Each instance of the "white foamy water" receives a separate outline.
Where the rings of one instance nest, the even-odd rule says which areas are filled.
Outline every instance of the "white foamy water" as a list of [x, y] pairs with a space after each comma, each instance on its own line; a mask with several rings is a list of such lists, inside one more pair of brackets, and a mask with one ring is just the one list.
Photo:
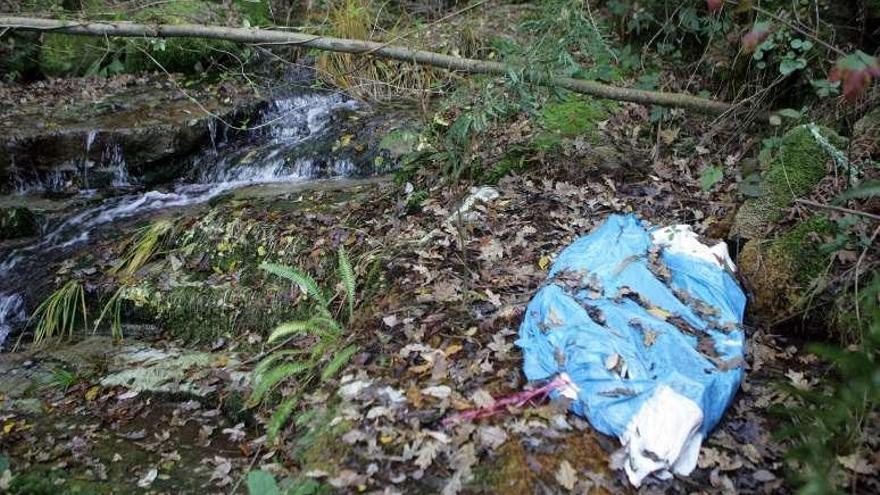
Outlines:
[[3, 345], [11, 330], [14, 323], [23, 321], [26, 317], [23, 306], [23, 300], [20, 294], [16, 293], [6, 294], [8, 293], [0, 293], [0, 349], [2, 349]]

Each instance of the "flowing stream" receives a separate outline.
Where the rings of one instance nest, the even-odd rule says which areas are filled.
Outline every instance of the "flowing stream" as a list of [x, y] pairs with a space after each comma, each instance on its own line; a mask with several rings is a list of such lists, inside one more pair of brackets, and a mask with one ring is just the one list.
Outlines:
[[[332, 134], [334, 120], [345, 113], [356, 109], [358, 103], [339, 94], [327, 93], [309, 93], [277, 99], [261, 115], [256, 126], [242, 139], [226, 139], [226, 127], [213, 122], [209, 126], [211, 137], [211, 147], [191, 157], [184, 173], [177, 181], [160, 189], [138, 189], [137, 178], [130, 177], [125, 162], [124, 150], [112, 145], [102, 151], [102, 158], [113, 170], [112, 194], [99, 200], [89, 201], [97, 192], [86, 189], [78, 195], [88, 206], [75, 209], [50, 223], [36, 242], [0, 254], [0, 349], [10, 332], [26, 322], [28, 308], [32, 309], [38, 301], [29, 301], [25, 289], [32, 283], [36, 268], [89, 242], [100, 229], [112, 227], [115, 223], [154, 212], [203, 203], [230, 191], [255, 184], [300, 182], [317, 177], [340, 177], [350, 175], [354, 167], [351, 160], [326, 152], [318, 157], [303, 151], [313, 149]], [[42, 182], [17, 184], [20, 194], [31, 194], [49, 189], [62, 179], [52, 176]], [[89, 132], [84, 144], [84, 157], [94, 143], [95, 132]], [[88, 174], [84, 163], [80, 173]], [[83, 183], [88, 187], [88, 177], [83, 177]]]

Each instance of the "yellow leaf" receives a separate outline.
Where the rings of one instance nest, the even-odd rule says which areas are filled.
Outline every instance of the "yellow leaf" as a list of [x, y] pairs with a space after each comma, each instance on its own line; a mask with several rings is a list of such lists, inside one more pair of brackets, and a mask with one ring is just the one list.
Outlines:
[[85, 394], [85, 399], [88, 401], [92, 401], [96, 398], [100, 388], [99, 386], [95, 385], [88, 389]]
[[15, 426], [15, 422], [13, 421], [6, 421], [3, 427], [3, 430], [4, 434], [9, 434]]
[[452, 344], [446, 349], [445, 354], [448, 357], [453, 355], [457, 353], [463, 348], [461, 345], [457, 344]]
[[389, 435], [384, 435], [380, 437], [380, 441], [382, 444], [386, 444], [386, 445], [392, 442], [393, 439], [394, 438]]
[[671, 313], [662, 309], [658, 307], [653, 307], [647, 310], [649, 313], [664, 321], [668, 319], [671, 315]]
[[550, 264], [551, 263], [551, 259], [547, 256], [543, 256], [538, 260], [538, 265], [541, 270], [546, 270]]

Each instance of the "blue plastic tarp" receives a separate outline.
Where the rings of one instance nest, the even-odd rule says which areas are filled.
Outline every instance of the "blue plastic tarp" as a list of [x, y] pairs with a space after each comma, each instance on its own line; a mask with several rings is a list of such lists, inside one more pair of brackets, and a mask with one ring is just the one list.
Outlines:
[[[573, 385], [560, 393], [572, 398], [571, 410], [587, 418], [597, 431], [619, 437], [627, 451], [627, 474], [636, 486], [652, 472], [664, 478], [672, 471], [686, 475], [693, 469], [701, 441], [719, 421], [741, 383], [743, 372], [744, 333], [741, 324], [747, 299], [732, 274], [733, 264], [726, 259], [726, 246], [713, 250], [700, 243], [688, 227], [649, 229], [633, 215], [611, 215], [601, 226], [564, 249], [552, 266], [547, 281], [529, 302], [517, 343], [524, 352], [524, 373], [529, 380], [545, 380], [564, 375]], [[657, 417], [673, 413], [679, 418]]]

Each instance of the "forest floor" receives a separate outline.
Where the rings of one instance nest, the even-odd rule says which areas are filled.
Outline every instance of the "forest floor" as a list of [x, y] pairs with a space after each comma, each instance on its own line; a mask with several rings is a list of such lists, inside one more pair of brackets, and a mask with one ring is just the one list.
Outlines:
[[[312, 418], [289, 428], [281, 444], [267, 444], [260, 425], [266, 418], [241, 409], [241, 384], [231, 377], [251, 368], [262, 337], [248, 332], [210, 343], [202, 350], [216, 353], [216, 360], [187, 367], [171, 382], [206, 381], [215, 389], [207, 398], [184, 393], [132, 393], [129, 384], [102, 386], [117, 350], [107, 344], [104, 358], [77, 358], [76, 376], [69, 385], [57, 378], [27, 393], [39, 406], [4, 414], [1, 443], [16, 466], [24, 466], [44, 486], [49, 482], [105, 494], [120, 488], [154, 494], [175, 492], [182, 486], [201, 486], [205, 493], [244, 492], [241, 480], [250, 469], [262, 467], [280, 477], [310, 478], [343, 491], [482, 493], [551, 493], [566, 489], [612, 493], [630, 489], [610, 460], [618, 442], [594, 433], [583, 419], [565, 413], [565, 404], [548, 403], [515, 409], [480, 422], [443, 426], [442, 419], [454, 412], [486, 405], [495, 397], [517, 392], [526, 385], [521, 372], [522, 355], [514, 344], [518, 325], [529, 297], [544, 281], [549, 264], [562, 248], [603, 221], [610, 212], [633, 212], [654, 225], [687, 222], [705, 234], [733, 208], [723, 193], [707, 194], [690, 178], [622, 180], [585, 174], [577, 181], [563, 167], [501, 179], [497, 186], [498, 198], [475, 205], [468, 223], [451, 223], [446, 220], [470, 192], [464, 187], [437, 188], [424, 200], [420, 213], [407, 213], [405, 191], [391, 183], [381, 182], [351, 190], [306, 192], [234, 200], [211, 206], [219, 215], [292, 229], [313, 243], [301, 251], [313, 261], [332, 244], [348, 245], [361, 275], [379, 258], [386, 275], [372, 288], [365, 288], [351, 332], [360, 349], [339, 383], [307, 395], [302, 406]], [[779, 383], [809, 388], [821, 371], [815, 360], [779, 335], [768, 335], [759, 323], [748, 326], [747, 374], [742, 388], [718, 429], [704, 443], [697, 471], [689, 477], [642, 488], [642, 492], [779, 492], [783, 485], [782, 448], [772, 436], [779, 422], [769, 413], [773, 407], [786, 407], [791, 400]], [[38, 351], [3, 356], [52, 369], [58, 356]], [[181, 348], [181, 343], [162, 339], [149, 345], [158, 348]], [[288, 208], [282, 205], [304, 199], [312, 207]]]
[[[553, 153], [530, 148], [528, 160], [485, 183], [486, 200], [473, 200], [474, 189], [464, 180], [439, 180], [437, 166], [386, 179], [347, 183], [331, 181], [295, 189], [273, 186], [215, 198], [209, 204], [133, 220], [52, 268], [57, 281], [74, 273], [97, 295], [112, 293], [116, 281], [103, 273], [121, 259], [136, 223], [166, 218], [175, 224], [171, 238], [138, 275], [146, 296], [130, 309], [138, 321], [126, 323], [122, 343], [98, 335], [54, 348], [28, 349], [0, 354], [0, 488], [19, 493], [247, 493], [247, 474], [259, 468], [270, 473], [293, 493], [789, 493], [779, 412], [799, 405], [790, 389], [813, 390], [829, 367], [805, 349], [807, 340], [828, 336], [824, 327], [810, 333], [784, 332], [750, 313], [746, 321], [745, 380], [719, 425], [703, 443], [695, 473], [633, 489], [620, 468], [619, 440], [596, 433], [585, 419], [568, 412], [566, 401], [536, 401], [479, 421], [447, 424], [444, 419], [534, 386], [522, 375], [523, 355], [515, 343], [525, 309], [561, 250], [602, 223], [611, 213], [633, 213], [650, 225], [688, 224], [705, 240], [728, 240], [738, 205], [757, 187], [747, 178], [758, 170], [755, 150], [762, 138], [734, 117], [714, 119], [673, 109], [657, 122], [645, 105], [616, 103], [567, 137]], [[252, 369], [272, 346], [264, 341], [279, 317], [277, 305], [304, 301], [296, 289], [273, 292], [257, 265], [271, 256], [315, 274], [321, 285], [333, 284], [337, 247], [346, 247], [358, 276], [357, 304], [344, 338], [359, 348], [338, 377], [306, 391], [278, 442], [266, 438], [272, 406], [247, 407]], [[87, 100], [133, 80], [128, 76], [89, 86], [78, 79], [34, 88], [0, 85], [0, 100], [10, 98], [0, 128], [16, 127], [17, 105], [34, 115], [52, 99]], [[524, 113], [480, 136], [471, 159], [496, 165], [507, 152], [530, 146], [548, 130]], [[880, 492], [878, 444], [873, 454], [836, 459], [864, 492]], [[184, 309], [164, 306], [147, 325], [141, 319], [154, 296], [199, 287]], [[481, 30], [510, 33], [519, 18], [518, 4], [488, 18]], [[827, 203], [842, 179], [831, 174], [805, 198]], [[812, 216], [812, 210], [795, 202], [779, 222], [780, 230]], [[461, 108], [435, 113], [432, 124], [453, 122]], [[423, 36], [446, 39], [458, 29], [428, 27]], [[218, 87], [218, 105], [239, 92]], [[279, 388], [281, 398], [299, 392], [290, 382]], [[827, 253], [853, 263], [858, 252]], [[314, 342], [306, 337], [290, 345], [305, 349]], [[880, 439], [869, 420], [868, 437]], [[672, 88], [691, 82], [665, 81]], [[359, 146], [341, 138], [339, 146]]]

